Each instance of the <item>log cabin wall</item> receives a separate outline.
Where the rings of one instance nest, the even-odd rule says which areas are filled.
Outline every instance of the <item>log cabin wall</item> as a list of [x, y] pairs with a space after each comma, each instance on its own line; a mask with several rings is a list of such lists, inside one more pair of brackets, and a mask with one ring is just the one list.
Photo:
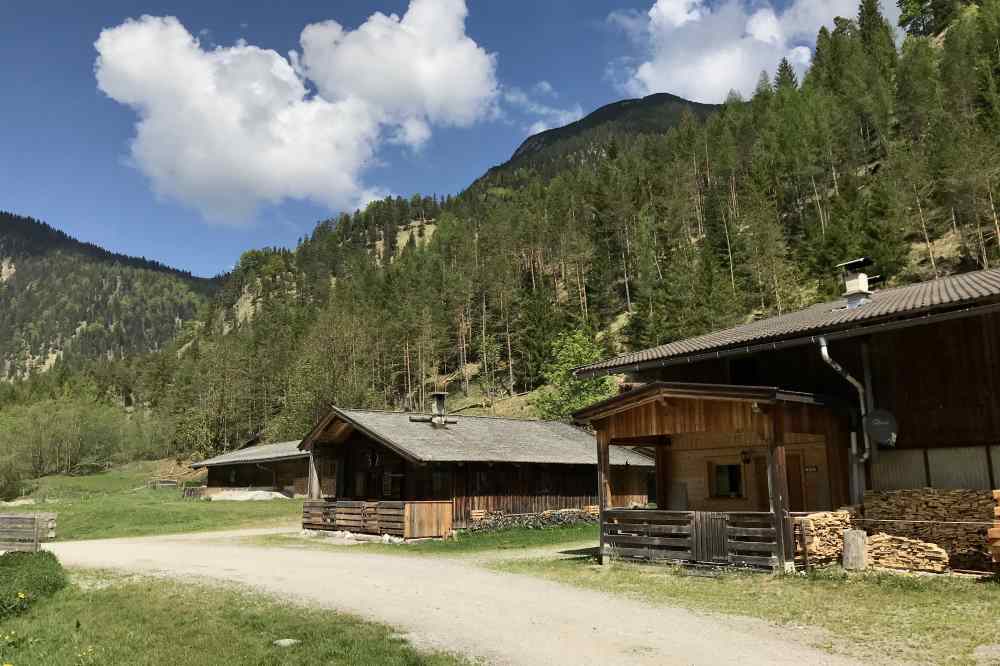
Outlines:
[[[596, 465], [468, 463], [452, 465], [454, 489], [454, 517], [456, 526], [467, 526], [473, 509], [512, 514], [528, 514], [561, 509], [579, 509], [598, 504]], [[652, 472], [652, 467], [614, 467], [611, 476], [612, 493], [622, 506], [645, 505], [648, 500], [649, 478]]]
[[[1000, 314], [989, 314], [935, 323], [832, 342], [829, 353], [853, 375], [863, 379], [862, 340], [868, 342], [874, 406], [894, 413], [898, 424], [897, 449], [876, 451], [869, 468], [869, 487], [880, 490], [922, 487], [989, 489], [1000, 487], [1000, 354]], [[815, 344], [775, 351], [762, 352], [749, 356], [679, 365], [637, 373], [634, 378], [643, 381], [655, 380], [765, 385], [838, 397], [853, 407], [858, 399], [852, 387], [823, 363]]]
[[[755, 409], [752, 402], [703, 399], [672, 399], [668, 397], [639, 404], [595, 423], [599, 436], [611, 441], [655, 435], [671, 435], [671, 446], [657, 446], [657, 506], [672, 510], [749, 511], [768, 510], [765, 452], [774, 437], [768, 404]], [[844, 505], [848, 500], [847, 455], [849, 436], [840, 416], [828, 408], [805, 404], [786, 403], [786, 449], [791, 510], [822, 510]], [[733, 486], [719, 484], [717, 474], [726, 473]], [[613, 494], [611, 506], [620, 506]]]

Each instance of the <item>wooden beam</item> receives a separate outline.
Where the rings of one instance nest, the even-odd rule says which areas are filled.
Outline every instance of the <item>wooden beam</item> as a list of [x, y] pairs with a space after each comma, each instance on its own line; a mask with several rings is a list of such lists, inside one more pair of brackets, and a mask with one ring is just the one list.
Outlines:
[[651, 446], [655, 447], [664, 446], [670, 446], [672, 442], [671, 435], [643, 435], [611, 438], [610, 443], [611, 446]]
[[598, 563], [603, 565], [605, 561], [605, 542], [603, 525], [605, 521], [605, 512], [609, 508], [610, 492], [608, 481], [609, 473], [609, 445], [606, 431], [599, 430], [596, 438], [597, 446], [598, 482], [598, 498], [599, 502], [601, 527], [599, 539]]
[[772, 411], [772, 417], [774, 440], [767, 453], [769, 497], [771, 511], [774, 515], [778, 547], [778, 569], [783, 572], [788, 562], [794, 562], [794, 545], [788, 511], [788, 499], [787, 468], [785, 450], [786, 421], [785, 406], [779, 403]]

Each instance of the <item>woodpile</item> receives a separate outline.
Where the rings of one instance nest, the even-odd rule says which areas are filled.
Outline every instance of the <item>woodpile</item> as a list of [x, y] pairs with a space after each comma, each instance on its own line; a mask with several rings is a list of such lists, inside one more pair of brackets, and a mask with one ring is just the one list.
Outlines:
[[989, 529], [987, 536], [993, 563], [1000, 563], [1000, 490], [994, 490], [992, 494], [994, 505], [993, 509], [994, 521], [993, 527]]
[[949, 554], [938, 545], [908, 538], [881, 533], [868, 536], [867, 550], [870, 566], [940, 573], [947, 570], [949, 563]]
[[844, 510], [829, 512], [819, 512], [797, 519], [804, 529], [806, 546], [810, 563], [817, 564], [831, 563], [840, 561], [843, 551], [844, 538], [843, 531], [852, 527], [851, 512]]
[[870, 534], [882, 533], [939, 545], [946, 551], [952, 568], [961, 569], [987, 570], [990, 566], [990, 555], [987, 543], [987, 530], [995, 515], [993, 493], [979, 490], [954, 490], [923, 488], [919, 489], [873, 492], [866, 492], [864, 506], [864, 522], [860, 523]]
[[501, 512], [489, 512], [482, 519], [471, 524], [468, 529], [471, 532], [495, 531], [515, 528], [530, 529], [543, 529], [552, 527], [581, 524], [591, 524], [599, 522], [599, 517], [578, 509], [548, 511], [536, 514], [505, 514]]

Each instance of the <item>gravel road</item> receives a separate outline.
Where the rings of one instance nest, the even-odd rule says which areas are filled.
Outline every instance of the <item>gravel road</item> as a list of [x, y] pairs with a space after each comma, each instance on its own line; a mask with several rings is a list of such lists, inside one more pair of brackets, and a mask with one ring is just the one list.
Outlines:
[[472, 560], [371, 554], [348, 547], [338, 551], [258, 546], [241, 542], [241, 537], [261, 531], [57, 543], [49, 546], [66, 565], [237, 583], [303, 603], [344, 611], [395, 626], [417, 647], [443, 649], [477, 658], [489, 664], [601, 665], [618, 664], [704, 664], [833, 665], [857, 663], [804, 645], [765, 623], [747, 619], [701, 615], [682, 609], [651, 605], [529, 577], [488, 571]]

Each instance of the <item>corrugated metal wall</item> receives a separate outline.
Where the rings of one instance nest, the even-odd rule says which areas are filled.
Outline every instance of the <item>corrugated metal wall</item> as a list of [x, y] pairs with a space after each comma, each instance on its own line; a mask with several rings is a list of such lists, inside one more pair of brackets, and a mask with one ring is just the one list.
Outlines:
[[922, 449], [879, 450], [876, 460], [872, 462], [871, 472], [873, 490], [895, 490], [913, 488], [918, 488], [926, 486], [926, 473], [924, 459], [924, 453]]
[[[934, 449], [926, 449], [926, 462], [924, 449], [902, 449], [886, 451], [879, 451], [877, 460], [873, 462], [871, 470], [872, 486], [875, 491], [926, 487], [929, 478], [931, 487], [946, 489], [990, 490], [990, 465], [985, 446], [971, 446]], [[992, 461], [994, 479], [1000, 480], [1000, 446], [991, 446], [990, 450]]]
[[961, 447], [942, 449], [929, 449], [927, 453], [932, 486], [936, 488], [951, 489], [969, 489], [990, 490], [989, 467], [987, 458], [986, 447]]

